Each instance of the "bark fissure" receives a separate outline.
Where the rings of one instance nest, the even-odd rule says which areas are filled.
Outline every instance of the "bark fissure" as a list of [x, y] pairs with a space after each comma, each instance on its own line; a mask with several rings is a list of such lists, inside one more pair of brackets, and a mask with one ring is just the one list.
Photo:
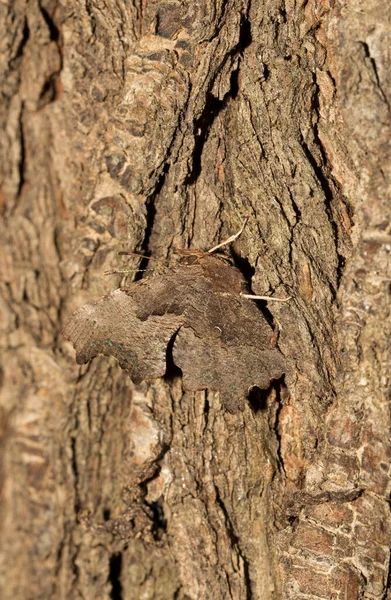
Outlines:
[[111, 585], [111, 591], [110, 596], [111, 600], [123, 600], [121, 579], [122, 563], [122, 552], [116, 552], [111, 555], [110, 560], [109, 582]]
[[[192, 154], [192, 163], [191, 168], [184, 181], [184, 185], [190, 186], [196, 182], [201, 172], [202, 164], [203, 150], [214, 122], [230, 100], [234, 100], [238, 93], [238, 80], [240, 69], [240, 57], [243, 52], [251, 43], [251, 27], [248, 18], [243, 18], [240, 27], [240, 32], [238, 44], [234, 47], [224, 59], [215, 75], [210, 78], [205, 97], [205, 107], [199, 118], [194, 121], [194, 126], [193, 133], [195, 142]], [[238, 57], [238, 66], [230, 73], [230, 83], [229, 90], [222, 99], [214, 96], [212, 92], [215, 82], [221, 71], [229, 60], [233, 61], [234, 57]]]
[[42, 7], [42, 3], [40, 0], [39, 5], [40, 9], [49, 31], [51, 41], [58, 42], [60, 38], [60, 31], [53, 19], [50, 15], [47, 9], [43, 6]]
[[[316, 177], [320, 184], [324, 194], [325, 204], [325, 210], [334, 235], [335, 249], [338, 259], [338, 267], [336, 273], [336, 282], [330, 281], [330, 289], [332, 290], [334, 298], [336, 297], [339, 283], [343, 274], [344, 258], [338, 254], [338, 240], [339, 232], [333, 216], [332, 205], [334, 195], [327, 177], [323, 172], [323, 168], [318, 163], [314, 155], [311, 151], [303, 136], [300, 141], [301, 145], [306, 157], [310, 164]], [[319, 148], [321, 152], [321, 144]]]
[[23, 55], [24, 50], [30, 38], [30, 32], [28, 23], [28, 19], [25, 15], [24, 18], [24, 23], [22, 29], [22, 35], [18, 45], [13, 56], [12, 56], [11, 60], [15, 60], [19, 58]]
[[388, 112], [391, 114], [391, 106], [386, 94], [381, 83], [378, 72], [375, 59], [371, 55], [369, 45], [365, 42], [361, 41], [360, 43], [364, 49], [365, 55], [369, 60], [375, 77], [376, 84], [380, 92], [382, 98], [387, 107]]
[[17, 195], [20, 196], [22, 192], [25, 182], [26, 172], [26, 149], [25, 145], [24, 122], [23, 124], [25, 109], [23, 101], [20, 108], [19, 119], [19, 127], [20, 137], [19, 141], [20, 145], [20, 154], [18, 166], [19, 179], [18, 184], [18, 188]]

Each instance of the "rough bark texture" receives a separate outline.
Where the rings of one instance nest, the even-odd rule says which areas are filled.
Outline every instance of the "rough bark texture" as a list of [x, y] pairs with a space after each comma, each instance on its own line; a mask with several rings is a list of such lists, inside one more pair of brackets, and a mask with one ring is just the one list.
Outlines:
[[[391, 236], [390, 221], [390, 9], [379, 0], [285, 2], [240, 0], [183, 2], [7, 0], [0, 3], [1, 134], [1, 310], [1, 597], [7, 599], [254, 599], [258, 600], [391, 598], [388, 576], [391, 541], [389, 408]], [[184, 393], [179, 374], [135, 386], [112, 358], [100, 357], [83, 367], [76, 366], [73, 348], [60, 334], [71, 311], [132, 279], [101, 275], [106, 268], [139, 268], [140, 261], [117, 256], [122, 249], [149, 253], [171, 264], [174, 247], [208, 248], [238, 230], [246, 215], [250, 222], [235, 248], [236, 261], [256, 294], [292, 295], [290, 303], [268, 305], [268, 315], [279, 328], [278, 345], [288, 363], [287, 375], [266, 393], [254, 394], [242, 413], [228, 414], [214, 392]]]

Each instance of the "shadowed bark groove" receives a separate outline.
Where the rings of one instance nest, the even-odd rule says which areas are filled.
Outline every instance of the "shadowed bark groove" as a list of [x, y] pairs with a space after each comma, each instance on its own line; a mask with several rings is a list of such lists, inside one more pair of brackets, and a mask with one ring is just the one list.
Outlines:
[[[391, 239], [390, 218], [390, 13], [384, 2], [302, 2], [229, 0], [180, 3], [175, 0], [141, 3], [68, 0], [9, 0], [0, 4], [0, 174], [0, 483], [0, 596], [5, 599], [183, 600], [187, 599], [280, 600], [390, 598], [390, 412], [389, 408]], [[84, 304], [150, 274], [135, 270], [176, 265], [175, 248], [209, 249], [239, 229], [247, 216], [247, 227], [230, 251], [254, 294], [293, 298], [289, 303], [258, 305], [271, 324], [287, 366], [284, 377], [265, 391], [253, 390], [243, 412], [227, 413], [217, 391], [184, 392], [179, 371], [169, 366], [165, 377], [135, 386], [113, 358], [99, 357], [84, 366], [77, 366], [73, 349], [61, 333], [69, 315]], [[120, 253], [131, 250], [156, 258], [156, 263]], [[109, 269], [130, 270], [130, 275], [101, 275]]]

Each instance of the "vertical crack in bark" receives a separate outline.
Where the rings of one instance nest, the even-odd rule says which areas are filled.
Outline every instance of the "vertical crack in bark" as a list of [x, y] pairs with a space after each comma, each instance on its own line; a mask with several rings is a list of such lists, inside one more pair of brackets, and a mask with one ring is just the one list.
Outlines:
[[[56, 24], [53, 17], [43, 5], [41, 0], [38, 4], [39, 8], [48, 30], [50, 41], [55, 43], [57, 50], [57, 56], [58, 62], [57, 66], [52, 69], [47, 73], [45, 73], [45, 77], [39, 97], [38, 104], [38, 108], [41, 109], [48, 104], [55, 101], [59, 98], [61, 87], [58, 86], [59, 76], [63, 67], [63, 42], [60, 28]], [[57, 7], [56, 3], [52, 12], [55, 13]]]
[[71, 445], [72, 459], [71, 464], [74, 477], [74, 489], [75, 493], [74, 508], [75, 515], [79, 514], [80, 508], [80, 504], [78, 492], [78, 487], [79, 475], [76, 456], [76, 438], [74, 434], [71, 439]]
[[204, 405], [204, 423], [203, 434], [204, 436], [207, 432], [209, 428], [210, 405], [208, 394], [210, 394], [209, 393], [207, 389], [206, 389], [204, 393], [205, 402]]
[[42, 2], [39, 2], [39, 8], [45, 21], [49, 31], [51, 41], [58, 42], [58, 41], [60, 37], [60, 31], [46, 9], [42, 6]]
[[217, 115], [220, 111], [224, 102], [213, 96], [211, 92], [206, 93], [205, 107], [200, 117], [194, 122], [194, 136], [195, 140], [193, 153], [191, 170], [185, 179], [184, 184], [185, 186], [193, 184], [199, 177], [201, 170], [202, 151], [208, 136], [211, 127]]
[[150, 502], [144, 501], [150, 510], [150, 513], [153, 518], [153, 523], [151, 532], [154, 540], [157, 541], [161, 541], [162, 535], [166, 533], [167, 529], [167, 521], [164, 514], [164, 510], [162, 504], [163, 499], [162, 496], [159, 500]]
[[[235, 534], [233, 525], [230, 517], [222, 499], [220, 495], [218, 487], [215, 484], [216, 503], [219, 507], [224, 515], [226, 526], [227, 534], [231, 542], [232, 550], [238, 554], [242, 560], [244, 573], [246, 593], [246, 600], [251, 600], [252, 596], [251, 585], [251, 581], [249, 573], [249, 563], [245, 555], [240, 546], [240, 541], [237, 535]], [[228, 586], [229, 584], [229, 577], [228, 579]]]
[[[390, 592], [391, 588], [391, 547], [390, 549], [389, 556], [388, 571], [387, 575], [385, 579], [386, 579], [385, 593], [385, 597], [387, 597], [387, 592]], [[389, 500], [388, 503], [390, 502]]]
[[285, 478], [286, 475], [284, 461], [281, 448], [282, 444], [281, 436], [278, 429], [279, 427], [280, 415], [283, 405], [281, 396], [281, 392], [282, 386], [286, 385], [283, 377], [280, 381], [279, 385], [275, 385], [276, 395], [276, 406], [274, 423], [272, 425], [272, 429], [275, 436], [277, 442], [276, 455], [277, 463], [280, 467]]
[[244, 576], [245, 584], [246, 600], [252, 600], [253, 594], [252, 596], [251, 584], [251, 580], [249, 570], [249, 564], [245, 556], [239, 547], [239, 553], [243, 563]]
[[79, 488], [79, 470], [77, 462], [77, 449], [76, 444], [77, 436], [77, 432], [79, 428], [78, 415], [77, 417], [77, 413], [74, 418], [74, 422], [73, 429], [70, 436], [71, 460], [71, 467], [74, 479], [73, 483], [74, 495], [74, 511], [76, 518], [80, 511], [81, 505], [80, 507]]
[[156, 199], [160, 192], [164, 184], [165, 179], [169, 169], [169, 163], [166, 161], [154, 191], [146, 200], [145, 204], [146, 208], [146, 225], [144, 231], [144, 237], [141, 246], [141, 252], [147, 258], [143, 258], [140, 262], [139, 271], [136, 272], [135, 281], [142, 279], [144, 275], [144, 271], [148, 265], [148, 257], [151, 255], [149, 247], [150, 240], [153, 230], [156, 214]]
[[[255, 269], [250, 263], [247, 258], [239, 256], [232, 246], [231, 250], [231, 254], [235, 267], [239, 269], [246, 281], [248, 288], [248, 293], [253, 293], [252, 286], [252, 278], [255, 273]], [[258, 300], [259, 301], [250, 300], [254, 302], [263, 315], [268, 321], [272, 325], [274, 321], [273, 315], [270, 311], [267, 306], [267, 302]]]
[[374, 59], [370, 54], [369, 45], [365, 42], [360, 41], [360, 43], [364, 49], [365, 55], [368, 59], [371, 65], [375, 78], [377, 86], [380, 92], [382, 98], [387, 107], [389, 113], [391, 113], [391, 108], [390, 103], [384, 91], [380, 80], [376, 63]]
[[21, 57], [23, 53], [24, 48], [28, 42], [30, 37], [30, 31], [29, 29], [27, 17], [24, 18], [24, 23], [22, 33], [22, 37], [19, 44], [13, 57], [13, 61], [14, 60]]
[[74, 584], [74, 589], [78, 589], [76, 583], [78, 583], [80, 576], [80, 569], [76, 561], [78, 557], [79, 551], [79, 547], [75, 547], [71, 559], [71, 568], [75, 579]]
[[250, 264], [249, 260], [245, 257], [240, 256], [236, 251], [235, 253], [235, 248], [231, 245], [231, 254], [235, 266], [242, 274], [245, 279], [248, 286], [250, 293], [251, 291], [252, 278], [255, 273], [255, 268]]
[[222, 68], [229, 58], [233, 59], [236, 55], [240, 55], [251, 43], [252, 39], [250, 22], [246, 15], [243, 19], [240, 25], [240, 34], [238, 43], [227, 55], [213, 77], [209, 83], [209, 88], [206, 94], [204, 109], [201, 115], [194, 123], [194, 135], [195, 141], [193, 153], [193, 159], [191, 169], [184, 182], [184, 186], [193, 184], [198, 178], [201, 172], [201, 165], [203, 149], [212, 126], [217, 116], [226, 105], [229, 99], [234, 99], [237, 95], [239, 90], [238, 81], [240, 66], [240, 58], [237, 68], [232, 71], [230, 78], [230, 88], [224, 98], [220, 99], [213, 95], [211, 91], [218, 76]]
[[[295, 245], [295, 230], [297, 226], [300, 222], [302, 217], [302, 213], [295, 200], [292, 191], [288, 186], [288, 191], [291, 203], [291, 206], [295, 214], [296, 221], [293, 225], [289, 227], [290, 240], [289, 241], [289, 252], [288, 257], [289, 263], [293, 269], [295, 262], [293, 258], [293, 253]], [[281, 205], [281, 210], [283, 210], [283, 204], [279, 202], [280, 207]]]
[[[327, 177], [323, 175], [322, 169], [319, 167], [320, 172], [327, 184], [326, 188], [324, 187], [323, 180], [319, 180], [325, 192], [327, 212], [334, 236], [335, 240], [338, 263], [336, 275], [336, 289], [338, 290], [342, 277], [345, 263], [345, 257], [338, 252], [338, 246], [340, 239], [340, 234], [336, 223], [333, 217], [332, 207], [333, 193], [331, 186], [327, 183], [327, 179], [331, 180], [336, 187], [337, 192], [340, 192], [340, 186], [333, 176], [331, 168], [329, 168], [329, 161], [319, 134], [318, 122], [316, 122], [313, 128], [315, 140], [320, 152], [324, 165], [328, 168]], [[320, 90], [315, 76], [314, 78], [315, 92], [313, 98], [314, 109], [319, 121], [320, 115], [320, 109], [319, 96]], [[346, 207], [350, 219], [352, 219], [351, 211], [348, 204]], [[334, 88], [335, 87], [335, 83], [333, 79]]]
[[111, 589], [110, 596], [111, 600], [123, 600], [121, 579], [122, 565], [122, 552], [115, 552], [110, 556], [109, 567], [109, 576], [108, 580], [111, 585]]
[[25, 137], [23, 120], [24, 118], [24, 102], [22, 102], [19, 118], [20, 144], [20, 156], [18, 164], [19, 181], [17, 194], [20, 196], [25, 182], [26, 158]]
[[[345, 260], [343, 256], [339, 254], [338, 250], [339, 240], [339, 234], [338, 227], [333, 217], [332, 205], [333, 199], [333, 193], [327, 177], [323, 172], [322, 168], [317, 162], [315, 157], [302, 136], [301, 135], [299, 142], [304, 152], [307, 159], [310, 164], [317, 179], [323, 191], [325, 199], [325, 210], [333, 233], [338, 263], [336, 271], [336, 283], [329, 281], [330, 288], [334, 298], [335, 298], [342, 277]], [[327, 160], [324, 154], [322, 145], [319, 139], [316, 125], [314, 128], [314, 136], [321, 153], [323, 161], [326, 165]]]
[[296, 223], [293, 226], [291, 230], [292, 234], [299, 221], [300, 222], [302, 215], [301, 211], [296, 202], [293, 195], [291, 190], [288, 187], [288, 191], [291, 203], [292, 208], [295, 214], [296, 219]]

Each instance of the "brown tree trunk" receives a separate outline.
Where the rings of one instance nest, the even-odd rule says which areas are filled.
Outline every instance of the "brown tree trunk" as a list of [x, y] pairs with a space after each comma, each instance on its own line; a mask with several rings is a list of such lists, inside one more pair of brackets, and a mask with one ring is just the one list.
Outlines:
[[[0, 306], [1, 348], [1, 547], [0, 576], [1, 598], [13, 600], [66, 599], [254, 599], [258, 600], [391, 598], [388, 582], [391, 524], [389, 505], [390, 419], [389, 411], [391, 238], [390, 215], [390, 12], [385, 2], [307, 1], [296, 3], [240, 0], [187, 2], [4, 0], [0, 5], [1, 133], [1, 283]], [[253, 393], [243, 412], [232, 415], [223, 408], [218, 392], [184, 393], [179, 375], [135, 386], [113, 358], [99, 357], [83, 368], [76, 365], [72, 345], [61, 336], [64, 323], [74, 309], [133, 279], [136, 274], [103, 276], [104, 269], [140, 269], [140, 259], [117, 255], [124, 250], [146, 253], [172, 264], [174, 247], [209, 248], [239, 229], [247, 215], [250, 221], [235, 248], [236, 260], [257, 294], [293, 297], [286, 304], [268, 303], [269, 316], [279, 330], [278, 346], [286, 358], [286, 375], [265, 393]]]

